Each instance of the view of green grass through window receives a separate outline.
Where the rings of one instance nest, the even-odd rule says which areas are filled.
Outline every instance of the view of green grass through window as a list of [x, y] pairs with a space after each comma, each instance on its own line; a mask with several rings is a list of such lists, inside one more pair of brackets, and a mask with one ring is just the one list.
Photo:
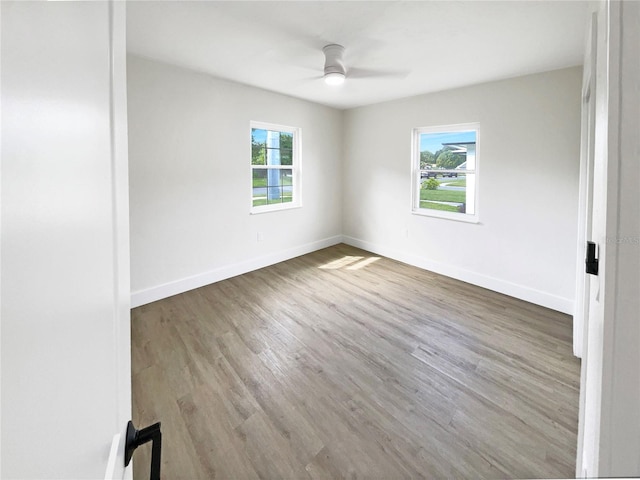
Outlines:
[[293, 133], [289, 132], [257, 128], [252, 128], [251, 132], [252, 152], [252, 204], [255, 207], [293, 202], [294, 193], [293, 146]]
[[453, 127], [451, 131], [422, 129], [416, 130], [419, 156], [416, 160], [420, 165], [416, 170], [420, 176], [415, 180], [419, 185], [415, 208], [422, 210], [431, 210], [471, 215], [475, 214], [476, 157], [477, 149], [477, 130], [471, 129], [463, 129], [456, 131]]

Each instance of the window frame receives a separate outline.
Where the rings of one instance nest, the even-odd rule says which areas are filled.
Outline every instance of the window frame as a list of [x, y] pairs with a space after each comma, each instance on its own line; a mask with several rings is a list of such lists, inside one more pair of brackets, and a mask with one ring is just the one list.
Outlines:
[[[411, 180], [412, 184], [411, 203], [411, 213], [417, 215], [446, 219], [471, 223], [479, 223], [479, 206], [478, 199], [480, 173], [480, 122], [473, 122], [461, 124], [443, 125], [413, 128], [412, 133], [411, 166]], [[474, 214], [467, 213], [453, 212], [424, 208], [420, 207], [420, 193], [422, 182], [420, 164], [420, 137], [422, 134], [439, 133], [444, 133], [466, 132], [469, 131], [475, 131], [476, 136], [475, 161], [475, 168], [472, 170], [458, 170], [457, 173], [474, 174], [474, 191], [473, 195], [474, 209]], [[442, 170], [442, 172], [447, 172], [450, 170]]]
[[[302, 206], [301, 190], [301, 143], [302, 129], [299, 127], [294, 127], [271, 123], [258, 121], [250, 121], [249, 138], [250, 192], [250, 214], [257, 214], [299, 208]], [[260, 165], [252, 165], [252, 142], [251, 144], [252, 132], [254, 129], [258, 129], [274, 131], [292, 134], [292, 158], [291, 165], [280, 165], [276, 166]], [[292, 170], [292, 201], [256, 206], [253, 205], [254, 198], [253, 193], [253, 172], [257, 169], [276, 170]]]

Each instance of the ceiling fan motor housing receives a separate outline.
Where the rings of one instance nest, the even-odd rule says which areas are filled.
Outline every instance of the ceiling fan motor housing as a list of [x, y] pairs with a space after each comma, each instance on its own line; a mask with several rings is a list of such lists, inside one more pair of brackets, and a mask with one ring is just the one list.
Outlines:
[[324, 75], [333, 74], [340, 74], [344, 76], [346, 74], [344, 65], [343, 61], [343, 57], [344, 47], [340, 45], [334, 44], [326, 45], [323, 49], [325, 56]]

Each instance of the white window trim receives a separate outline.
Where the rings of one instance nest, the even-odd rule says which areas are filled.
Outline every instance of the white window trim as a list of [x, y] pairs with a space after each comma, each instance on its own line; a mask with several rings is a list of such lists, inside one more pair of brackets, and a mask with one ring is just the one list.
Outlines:
[[[479, 205], [478, 198], [480, 173], [480, 164], [479, 160], [480, 156], [480, 122], [470, 123], [414, 128], [412, 132], [411, 167], [412, 194], [411, 197], [411, 213], [417, 215], [439, 218], [470, 223], [479, 223]], [[422, 181], [420, 174], [420, 135], [424, 133], [435, 133], [465, 131], [474, 130], [476, 133], [476, 165], [473, 171], [475, 175], [474, 210], [474, 214], [461, 213], [427, 209], [419, 207], [420, 188]]]
[[250, 193], [249, 198], [250, 214], [258, 214], [277, 211], [293, 209], [302, 207], [301, 186], [301, 145], [302, 129], [299, 127], [294, 127], [264, 122], [254, 121], [250, 121], [249, 138], [249, 158], [251, 161], [251, 133], [253, 129], [260, 129], [284, 132], [293, 134], [292, 155], [292, 165], [280, 166], [270, 168], [283, 169], [291, 169], [293, 177], [293, 201], [291, 202], [259, 206], [253, 206], [253, 169], [265, 168], [265, 166], [253, 166], [249, 160], [250, 169], [249, 184]]

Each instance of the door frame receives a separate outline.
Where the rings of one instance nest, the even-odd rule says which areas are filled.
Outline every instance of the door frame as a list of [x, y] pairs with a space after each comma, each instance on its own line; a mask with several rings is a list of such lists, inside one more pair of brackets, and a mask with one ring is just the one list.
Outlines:
[[130, 309], [131, 311], [129, 214], [128, 139], [126, 59], [126, 2], [109, 0], [109, 72], [111, 163], [113, 212], [114, 278], [114, 305], [115, 313], [114, 324], [115, 336], [114, 357], [117, 364], [117, 374], [115, 390], [117, 409], [116, 428], [120, 430], [113, 437], [111, 450], [105, 474], [105, 479], [132, 479], [132, 464], [124, 468], [124, 453], [127, 423], [132, 417]]
[[640, 348], [640, 325], [637, 320], [640, 309], [640, 240], [637, 235], [640, 230], [640, 193], [636, 185], [640, 174], [637, 153], [640, 149], [640, 138], [637, 134], [637, 126], [640, 122], [640, 92], [637, 87], [640, 76], [640, 59], [637, 46], [640, 39], [640, 5], [636, 2], [602, 0], [592, 5], [598, 17], [596, 88], [590, 95], [595, 96], [594, 179], [591, 238], [598, 246], [598, 275], [589, 280], [590, 286], [588, 319], [584, 326], [580, 396], [580, 405], [576, 477], [638, 477], [640, 473], [640, 433], [637, 426], [640, 421]]
[[597, 13], [593, 12], [590, 19], [585, 58], [582, 97], [581, 142], [580, 176], [579, 185], [578, 220], [576, 270], [576, 283], [575, 304], [573, 320], [573, 351], [575, 356], [582, 358], [584, 347], [584, 334], [588, 320], [589, 298], [589, 277], [585, 272], [586, 241], [590, 238], [592, 221], [594, 152], [596, 72], [597, 56]]

